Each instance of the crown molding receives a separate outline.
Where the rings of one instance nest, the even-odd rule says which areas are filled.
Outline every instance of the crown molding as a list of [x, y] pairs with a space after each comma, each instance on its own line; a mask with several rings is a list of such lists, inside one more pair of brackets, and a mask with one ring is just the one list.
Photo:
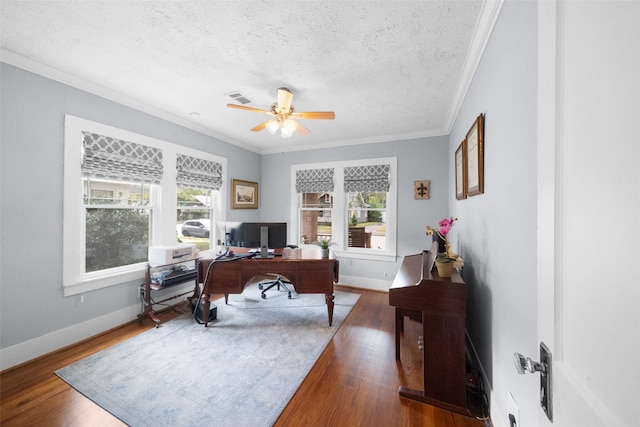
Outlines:
[[445, 127], [447, 135], [451, 133], [452, 128], [465, 98], [485, 49], [493, 30], [503, 4], [505, 0], [490, 0], [482, 2], [482, 7], [464, 64], [460, 79], [452, 103]]
[[258, 152], [257, 148], [231, 138], [226, 135], [214, 132], [210, 129], [145, 103], [82, 78], [52, 67], [43, 64], [32, 59], [0, 47], [0, 61], [24, 70], [86, 92], [134, 109], [153, 116], [233, 145], [254, 152]]

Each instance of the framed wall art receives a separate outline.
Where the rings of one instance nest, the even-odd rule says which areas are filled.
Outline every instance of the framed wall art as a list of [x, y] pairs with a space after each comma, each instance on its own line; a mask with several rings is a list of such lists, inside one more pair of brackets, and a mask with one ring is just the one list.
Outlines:
[[476, 119], [468, 132], [466, 136], [467, 168], [467, 196], [472, 196], [484, 193], [484, 117], [481, 113]]
[[414, 200], [426, 200], [430, 199], [430, 180], [425, 180], [423, 181], [414, 181]]
[[231, 205], [232, 209], [258, 209], [258, 183], [254, 182], [232, 179], [231, 188]]
[[455, 187], [456, 199], [460, 200], [467, 198], [467, 161], [466, 142], [465, 138], [460, 144], [456, 150], [455, 155]]

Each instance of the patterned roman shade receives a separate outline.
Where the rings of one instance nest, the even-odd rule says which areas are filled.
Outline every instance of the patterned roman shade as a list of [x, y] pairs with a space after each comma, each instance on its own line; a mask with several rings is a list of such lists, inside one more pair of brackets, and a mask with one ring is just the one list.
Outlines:
[[105, 179], [127, 182], [139, 182], [159, 184], [163, 175], [162, 150], [152, 147], [88, 132], [83, 132], [83, 148], [82, 173], [83, 177]]
[[360, 192], [389, 191], [389, 175], [390, 165], [373, 165], [350, 167], [344, 167], [344, 190], [347, 192]]
[[296, 171], [296, 189], [297, 193], [310, 193], [333, 192], [334, 188], [334, 168], [326, 168], [324, 169], [316, 169], [300, 170]]
[[180, 187], [186, 187], [213, 190], [219, 190], [222, 186], [222, 164], [212, 161], [202, 159], [181, 154], [178, 154], [176, 161], [177, 175], [177, 185]]

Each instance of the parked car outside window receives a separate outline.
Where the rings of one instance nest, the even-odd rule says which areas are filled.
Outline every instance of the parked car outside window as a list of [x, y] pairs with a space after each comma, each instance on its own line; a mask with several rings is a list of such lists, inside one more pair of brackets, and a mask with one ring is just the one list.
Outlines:
[[186, 237], [190, 236], [197, 237], [203, 237], [208, 238], [210, 235], [210, 221], [207, 219], [197, 219], [195, 220], [188, 220], [183, 224], [181, 229], [182, 235]]

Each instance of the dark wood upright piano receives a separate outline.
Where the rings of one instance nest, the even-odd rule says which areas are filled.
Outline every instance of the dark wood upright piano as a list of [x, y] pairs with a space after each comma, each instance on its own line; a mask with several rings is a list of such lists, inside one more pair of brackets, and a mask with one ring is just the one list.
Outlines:
[[400, 396], [429, 404], [466, 415], [472, 415], [467, 393], [466, 378], [465, 330], [466, 294], [465, 284], [459, 273], [455, 270], [450, 278], [440, 278], [434, 265], [437, 246], [418, 254], [405, 256], [401, 266], [389, 291], [389, 303], [396, 308], [396, 360], [400, 360], [400, 343], [405, 316], [421, 321], [423, 329], [423, 381], [424, 391], [400, 387], [399, 392]]

